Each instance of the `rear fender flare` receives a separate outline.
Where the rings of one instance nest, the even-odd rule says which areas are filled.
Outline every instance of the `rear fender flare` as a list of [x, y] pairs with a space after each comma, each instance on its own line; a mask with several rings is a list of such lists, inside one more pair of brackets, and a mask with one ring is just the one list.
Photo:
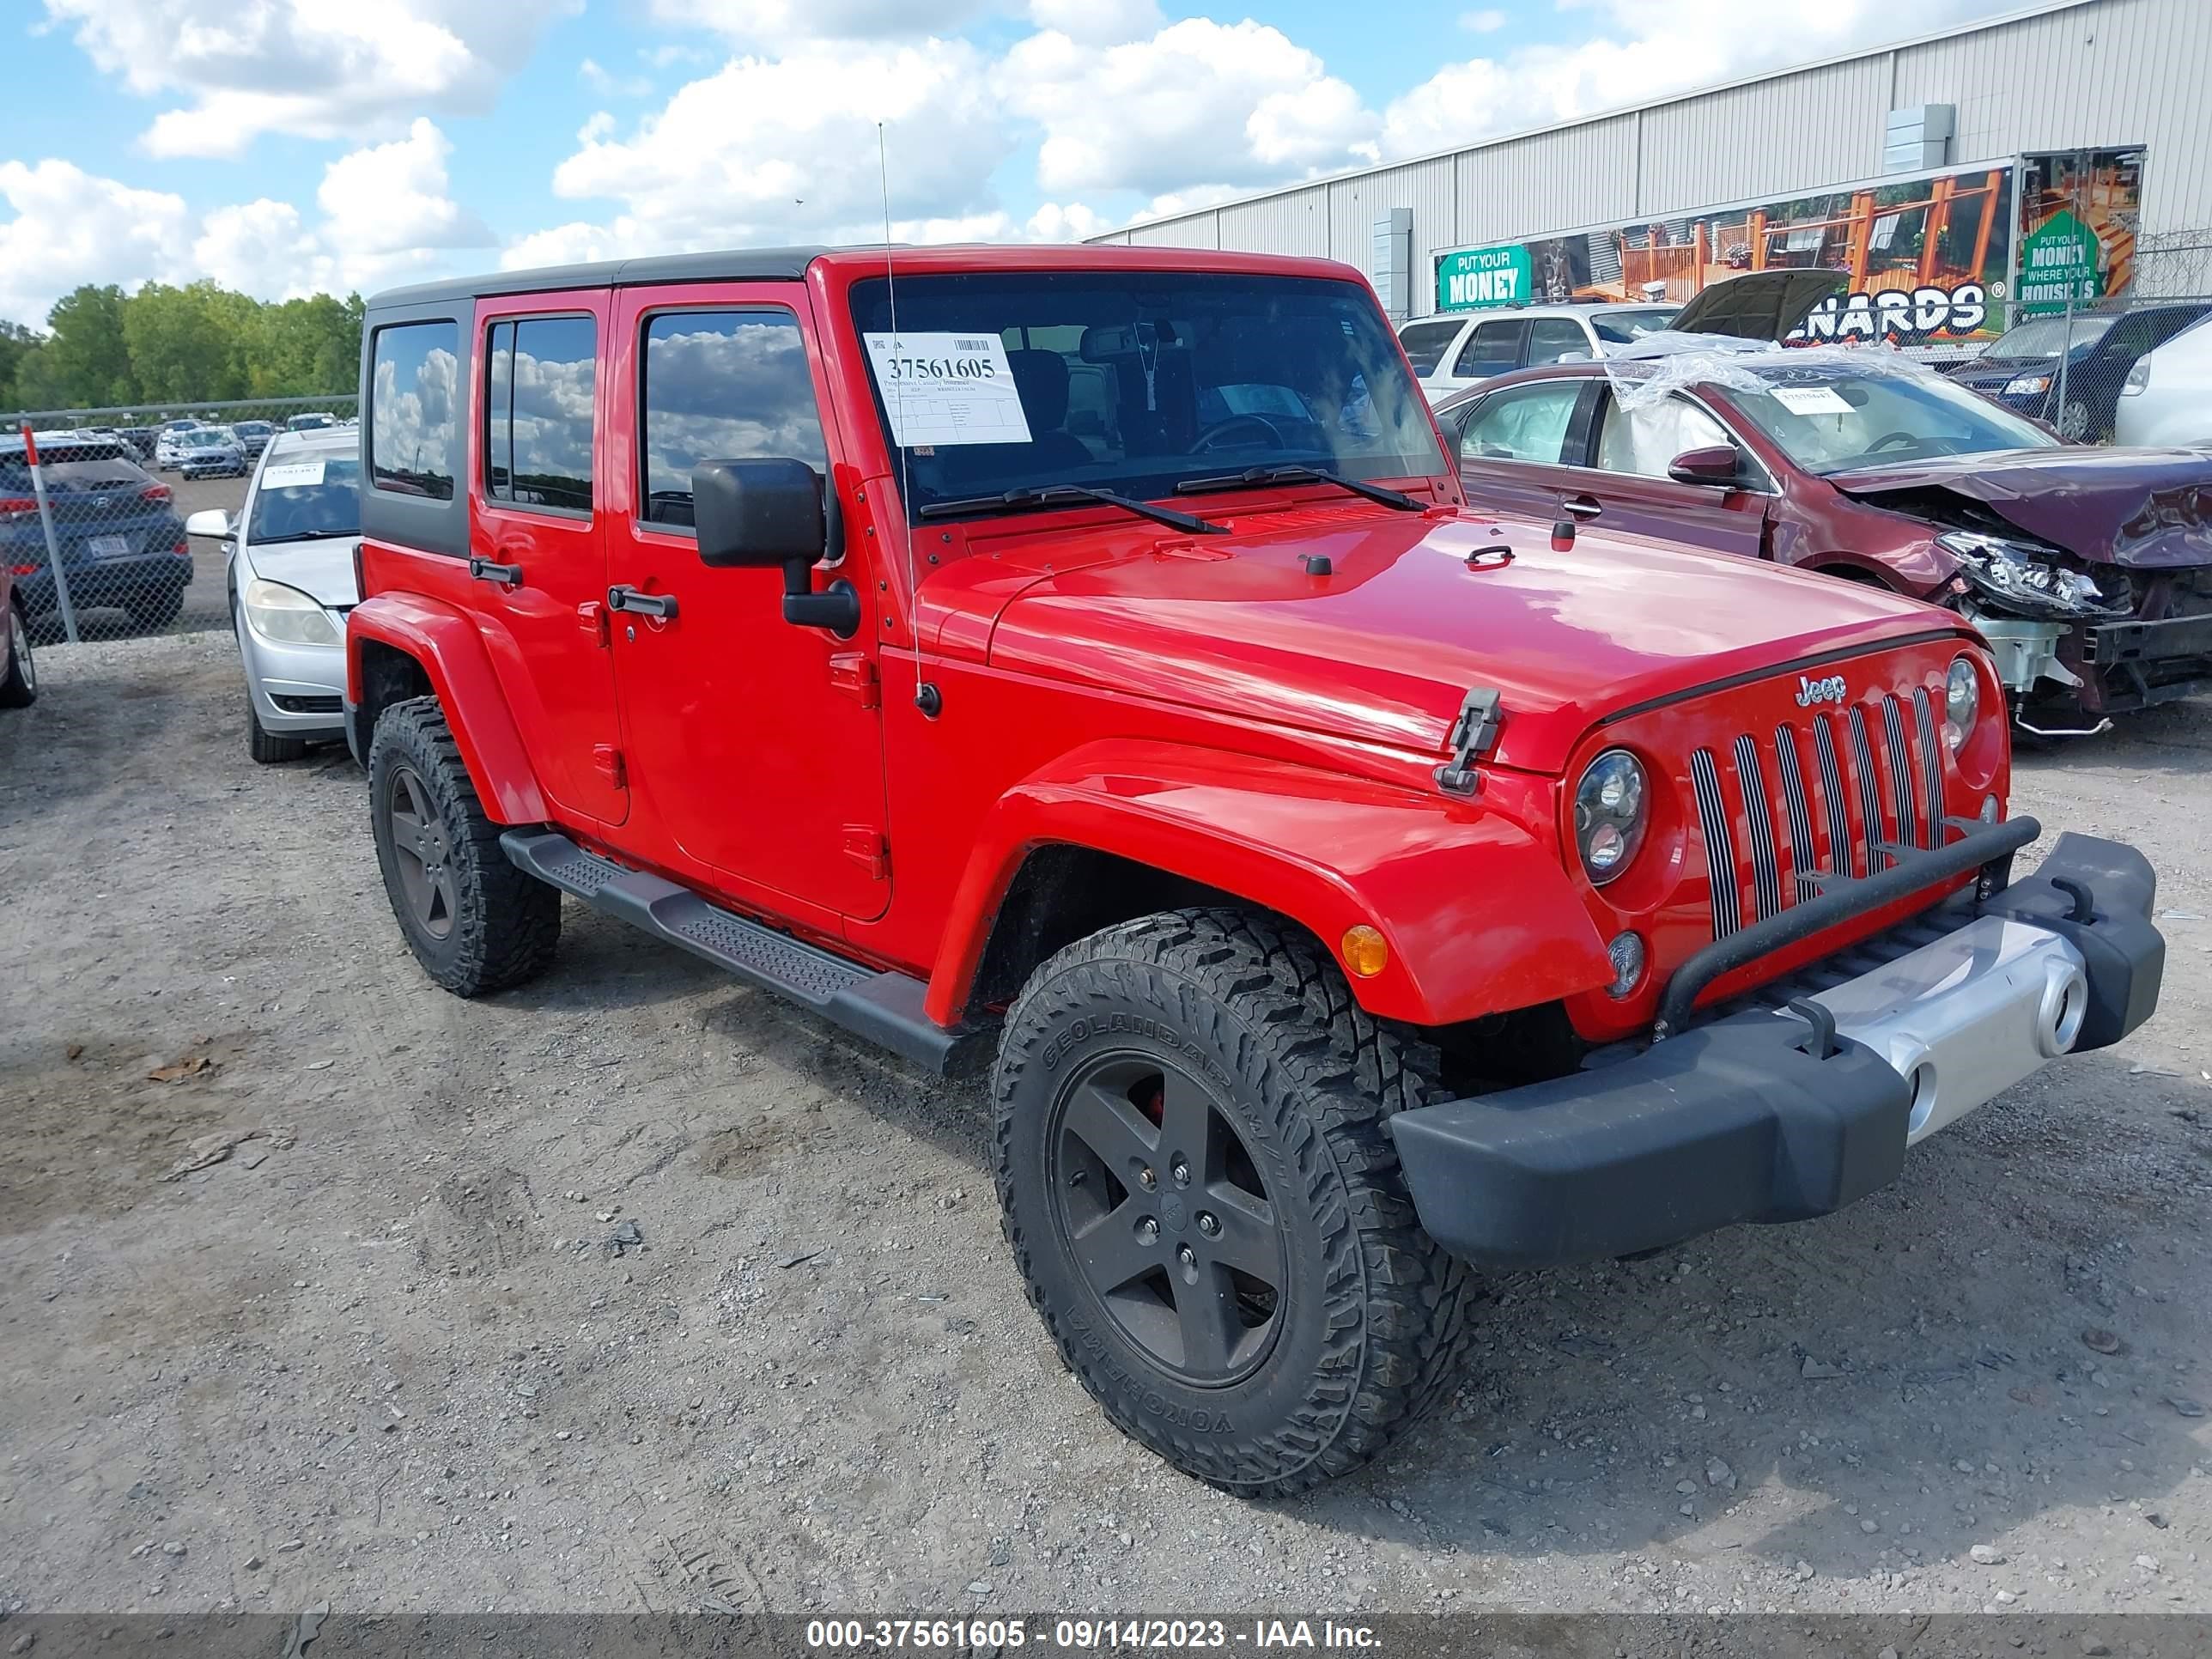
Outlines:
[[1215, 888], [1281, 915], [1309, 929], [1340, 962], [1344, 932], [1362, 922], [1382, 932], [1389, 951], [1384, 971], [1370, 979], [1347, 975], [1361, 1006], [1381, 1017], [1435, 1026], [1544, 1002], [1607, 984], [1613, 975], [1596, 927], [1551, 851], [1506, 814], [1401, 787], [1285, 762], [1147, 741], [1114, 739], [1085, 745], [1035, 773], [999, 799], [977, 831], [932, 973], [926, 1012], [946, 1025], [963, 1017], [1000, 904], [1030, 852], [1055, 842], [1096, 849]]
[[489, 817], [506, 824], [547, 823], [550, 815], [521, 736], [483, 642], [470, 618], [450, 605], [410, 594], [390, 593], [373, 597], [356, 607], [347, 618], [347, 701], [358, 708], [363, 701], [362, 646], [372, 640], [399, 650], [422, 665], [454, 736], [464, 763]]

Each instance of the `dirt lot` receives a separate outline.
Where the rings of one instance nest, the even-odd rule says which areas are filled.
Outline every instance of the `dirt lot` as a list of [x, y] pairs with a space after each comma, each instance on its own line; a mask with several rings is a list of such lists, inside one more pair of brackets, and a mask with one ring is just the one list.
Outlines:
[[[2025, 758], [2019, 804], [2050, 822], [2139, 838], [2160, 867], [2172, 956], [2160, 1018], [2119, 1051], [2069, 1060], [1920, 1150], [1897, 1186], [1838, 1218], [1786, 1230], [1739, 1229], [1648, 1261], [1498, 1281], [1457, 1401], [1370, 1473], [1295, 1503], [1243, 1504], [1173, 1475], [1109, 1429], [1048, 1349], [1000, 1242], [975, 1091], [932, 1084], [620, 926], [572, 907], [556, 971], [524, 992], [470, 1006], [430, 988], [401, 946], [376, 877], [361, 781], [341, 752], [279, 770], [246, 760], [234, 647], [221, 634], [47, 651], [42, 702], [0, 727], [0, 1603], [41, 1610], [777, 1608], [1145, 1611], [1422, 1608], [2170, 1611], [2212, 1607], [2212, 1170], [2211, 709], [2168, 712], [2116, 738]], [[212, 1168], [163, 1179], [213, 1132], [260, 1133]]]

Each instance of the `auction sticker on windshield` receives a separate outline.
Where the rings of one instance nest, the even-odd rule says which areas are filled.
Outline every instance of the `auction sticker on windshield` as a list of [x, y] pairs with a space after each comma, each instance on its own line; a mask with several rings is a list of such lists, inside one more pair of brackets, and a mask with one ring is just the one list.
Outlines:
[[1792, 412], [1801, 416], [1850, 415], [1853, 408], [1832, 386], [1777, 386], [1769, 388], [1771, 395]]
[[1003, 341], [996, 335], [939, 332], [889, 334], [870, 332], [863, 335], [870, 362], [889, 413], [895, 442], [906, 447], [1031, 442], [1031, 435]]
[[261, 487], [265, 489], [320, 486], [325, 482], [325, 463], [320, 460], [283, 465], [268, 468], [261, 477]]

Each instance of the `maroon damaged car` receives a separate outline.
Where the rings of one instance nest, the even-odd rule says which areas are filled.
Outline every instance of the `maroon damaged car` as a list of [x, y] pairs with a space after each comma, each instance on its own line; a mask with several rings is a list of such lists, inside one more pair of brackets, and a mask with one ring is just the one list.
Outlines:
[[2021, 726], [2048, 736], [2101, 731], [2110, 717], [2212, 689], [2212, 452], [2098, 448], [2063, 444], [2047, 429], [1886, 351], [1796, 353], [1771, 348], [1842, 279], [1826, 271], [1765, 272], [1715, 285], [1683, 309], [1672, 331], [1603, 363], [1561, 363], [1494, 379], [1438, 406], [1437, 417], [1457, 444], [1464, 489], [1474, 505], [1583, 521], [1803, 566], [1946, 605], [1973, 618], [1992, 645]]

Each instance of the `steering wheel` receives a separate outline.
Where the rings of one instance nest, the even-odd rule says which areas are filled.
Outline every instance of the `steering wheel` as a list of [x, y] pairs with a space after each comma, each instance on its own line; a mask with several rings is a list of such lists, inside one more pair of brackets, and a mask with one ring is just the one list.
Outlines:
[[1870, 455], [1880, 453], [1893, 446], [1909, 446], [1919, 441], [1914, 434], [1902, 430], [1893, 430], [1879, 437], [1869, 445], [1864, 453]]
[[1283, 433], [1269, 421], [1255, 414], [1239, 413], [1212, 424], [1196, 435], [1192, 446], [1193, 453], [1206, 453], [1217, 447], [1225, 447], [1226, 436], [1241, 428], [1256, 429], [1260, 441], [1273, 448], [1280, 449], [1286, 447]]

